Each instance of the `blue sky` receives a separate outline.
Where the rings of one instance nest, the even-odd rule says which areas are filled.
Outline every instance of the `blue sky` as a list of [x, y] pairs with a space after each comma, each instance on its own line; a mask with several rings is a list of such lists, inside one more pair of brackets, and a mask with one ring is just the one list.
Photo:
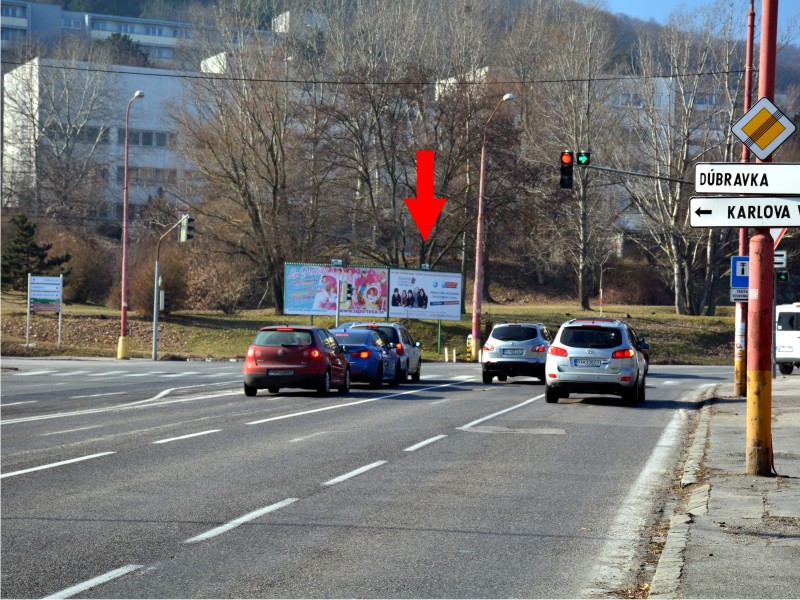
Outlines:
[[[661, 23], [665, 23], [669, 15], [674, 11], [682, 7], [706, 6], [710, 3], [705, 0], [607, 0], [609, 9], [613, 13], [622, 13], [645, 20], [652, 18]], [[779, 0], [779, 27], [786, 25], [791, 18], [800, 15], [800, 2], [796, 0]], [[746, 24], [746, 13], [749, 3], [745, 0], [738, 0], [744, 7], [742, 19]], [[757, 20], [761, 10], [762, 0], [755, 0], [755, 8]]]

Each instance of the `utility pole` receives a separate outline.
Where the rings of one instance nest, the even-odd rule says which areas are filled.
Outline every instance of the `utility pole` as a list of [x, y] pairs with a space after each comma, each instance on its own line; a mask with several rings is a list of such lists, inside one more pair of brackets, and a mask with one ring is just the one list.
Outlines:
[[[747, 322], [747, 302], [737, 302], [735, 309], [734, 372], [734, 396], [744, 396], [747, 392], [747, 348], [746, 344]], [[748, 14], [748, 29], [746, 51], [744, 104], [743, 115], [751, 109], [753, 69], [754, 26], [755, 19], [754, 0], [750, 0], [750, 8]], [[739, 228], [739, 256], [745, 256], [748, 249], [748, 228]], [[741, 162], [747, 164], [750, 160], [750, 152], [747, 145], [743, 143], [742, 148]]]
[[[746, 470], [748, 474], [770, 476], [774, 474], [772, 466], [773, 459], [771, 427], [772, 373], [773, 300], [774, 243], [769, 227], [758, 227], [749, 243], [749, 295], [747, 325], [747, 412], [746, 435]], [[759, 98], [774, 100], [778, 0], [762, 0], [762, 21], [759, 75]], [[771, 156], [767, 158], [757, 162], [771, 162]]]

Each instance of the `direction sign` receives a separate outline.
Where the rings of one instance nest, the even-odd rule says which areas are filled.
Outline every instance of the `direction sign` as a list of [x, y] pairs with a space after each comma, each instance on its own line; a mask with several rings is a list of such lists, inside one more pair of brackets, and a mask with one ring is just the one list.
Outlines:
[[732, 289], [739, 288], [747, 289], [749, 286], [749, 256], [731, 256], [731, 269], [730, 284]]
[[708, 196], [704, 197], [692, 197], [690, 201], [690, 227], [759, 227], [763, 228], [776, 227], [795, 227], [800, 226], [800, 197], [721, 197]]
[[748, 302], [749, 298], [749, 292], [748, 288], [731, 288], [730, 293], [730, 302]]
[[700, 193], [724, 193], [766, 195], [797, 195], [800, 178], [800, 164], [794, 163], [701, 163], [696, 166], [695, 175], [695, 192]]
[[767, 98], [762, 98], [731, 128], [732, 133], [744, 143], [754, 155], [763, 160], [767, 159], [795, 130], [795, 125]]
[[784, 249], [784, 251], [774, 251], [774, 268], [779, 269], [786, 268], [787, 264], [787, 253]]

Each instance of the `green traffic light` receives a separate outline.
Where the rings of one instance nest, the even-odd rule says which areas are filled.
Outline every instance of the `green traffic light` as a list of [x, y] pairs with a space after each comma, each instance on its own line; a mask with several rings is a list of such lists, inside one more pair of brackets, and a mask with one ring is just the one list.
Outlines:
[[590, 151], [579, 151], [576, 156], [578, 164], [584, 166], [590, 163]]

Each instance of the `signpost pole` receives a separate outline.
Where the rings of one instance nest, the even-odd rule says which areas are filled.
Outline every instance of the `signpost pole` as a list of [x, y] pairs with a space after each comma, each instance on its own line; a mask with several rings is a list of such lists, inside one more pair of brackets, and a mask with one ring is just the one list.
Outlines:
[[27, 314], [26, 337], [26, 354], [30, 349], [30, 337], [31, 315], [31, 275], [32, 274], [28, 273], [27, 300]]
[[[59, 314], [58, 337], [58, 343], [57, 347], [59, 352], [61, 351], [62, 347], [62, 336], [63, 314], [63, 297], [59, 304]], [[63, 295], [63, 273], [60, 276], [60, 287]]]
[[[771, 365], [772, 361], [771, 350], [774, 324], [772, 320], [774, 253], [773, 239], [768, 227], [759, 227], [750, 241], [750, 261], [748, 317], [746, 460], [746, 471], [750, 475], [772, 476], [771, 402], [772, 392]], [[778, 0], [762, 0], [762, 21], [759, 78], [759, 97], [772, 99], [774, 95]], [[761, 162], [769, 162], [772, 157], [768, 157]]]

